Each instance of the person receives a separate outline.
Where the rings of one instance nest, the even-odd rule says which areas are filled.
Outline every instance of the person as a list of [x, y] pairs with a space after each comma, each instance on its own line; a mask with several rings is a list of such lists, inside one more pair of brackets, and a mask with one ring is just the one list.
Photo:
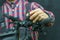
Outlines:
[[[28, 13], [30, 13], [30, 17], [29, 18], [33, 23], [36, 23], [38, 20], [40, 22], [48, 18], [52, 19], [48, 23], [46, 23], [44, 25], [42, 24], [43, 26], [47, 26], [48, 27], [48, 26], [52, 26], [54, 24], [54, 21], [55, 21], [55, 17], [54, 17], [54, 14], [52, 12], [45, 10], [41, 5], [35, 2], [32, 2], [30, 3], [27, 0], [6, 0], [6, 2], [3, 3], [3, 5], [1, 7], [2, 8], [2, 12], [3, 14], [7, 14], [7, 15], [13, 16], [13, 17], [17, 17], [19, 20], [23, 21], [23, 20], [25, 20], [26, 16], [28, 16]], [[30, 28], [21, 27], [19, 29], [20, 30], [20, 34], [19, 35], [20, 35], [19, 38], [20, 40], [39, 40], [37, 39], [38, 36], [37, 35], [35, 35], [35, 37], [33, 36], [34, 35], [34, 33], [36, 34], [38, 34], [38, 32], [30, 32], [31, 29], [32, 29], [31, 27]], [[14, 24], [9, 24], [9, 22], [13, 22], [9, 19], [8, 18], [4, 17], [4, 23], [1, 23], [1, 25], [0, 25], [0, 34], [2, 33], [3, 34], [3, 33], [8, 33], [8, 32], [11, 32], [13, 28], [13, 30], [15, 30], [15, 28], [13, 27], [14, 26]], [[0, 38], [2, 40], [18, 40], [15, 38], [15, 36], [10, 36], [8, 38], [7, 37], [2, 39]], [[6, 27], [1, 27], [5, 25]], [[29, 34], [31, 39], [29, 39]], [[36, 36], [36, 39], [35, 39]], [[26, 7], [26, 6], [28, 6]], [[1, 29], [1, 28], [3, 28]], [[4, 29], [2, 30], [2, 29]], [[26, 38], [26, 37], [28, 37]]]

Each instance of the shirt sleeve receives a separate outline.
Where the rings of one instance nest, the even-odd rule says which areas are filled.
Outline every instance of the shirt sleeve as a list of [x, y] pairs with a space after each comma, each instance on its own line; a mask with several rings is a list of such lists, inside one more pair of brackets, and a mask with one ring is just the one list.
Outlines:
[[51, 26], [53, 25], [55, 21], [55, 17], [53, 13], [50, 11], [45, 10], [41, 5], [35, 2], [32, 2], [31, 5], [31, 10], [33, 10], [39, 8], [45, 12], [47, 15], [48, 13], [49, 19], [52, 19], [50, 20], [44, 24], [44, 26], [48, 26], [46, 27]]

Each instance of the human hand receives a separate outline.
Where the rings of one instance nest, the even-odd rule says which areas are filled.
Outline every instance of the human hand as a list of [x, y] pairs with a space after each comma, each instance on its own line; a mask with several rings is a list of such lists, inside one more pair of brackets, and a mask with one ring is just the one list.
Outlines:
[[36, 9], [31, 11], [30, 12], [30, 18], [28, 18], [34, 22], [32, 23], [38, 22], [36, 21], [41, 21], [48, 18], [49, 16], [43, 11], [39, 8]]

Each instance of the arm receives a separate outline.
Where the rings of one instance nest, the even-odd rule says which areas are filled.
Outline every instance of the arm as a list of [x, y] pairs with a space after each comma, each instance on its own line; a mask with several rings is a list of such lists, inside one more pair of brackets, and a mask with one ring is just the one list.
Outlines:
[[31, 10], [33, 10], [39, 8], [50, 17], [47, 18], [52, 19], [43, 25], [45, 26], [52, 26], [54, 24], [55, 18], [53, 13], [44, 9], [43, 7], [35, 2], [31, 3]]

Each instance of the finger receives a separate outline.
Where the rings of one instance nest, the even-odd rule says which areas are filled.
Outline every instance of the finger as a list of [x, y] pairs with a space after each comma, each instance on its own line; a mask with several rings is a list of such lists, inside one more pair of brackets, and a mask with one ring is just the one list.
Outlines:
[[44, 17], [47, 18], [49, 17], [46, 13]]
[[30, 18], [30, 20], [32, 20], [39, 15], [39, 12], [37, 12], [33, 14]]
[[49, 17], [46, 13], [43, 13], [38, 16], [40, 16], [45, 19]]
[[42, 15], [38, 15], [40, 16], [39, 21], [41, 21], [47, 19], [47, 17]]
[[43, 19], [44, 18], [39, 18], [39, 21], [42, 21]]
[[34, 24], [36, 21], [38, 21], [39, 17], [38, 15], [33, 21]]
[[38, 11], [38, 9], [34, 9], [36, 10], [32, 10], [30, 13], [30, 15], [31, 15]]
[[45, 19], [49, 17], [48, 15], [44, 13], [45, 14], [41, 15], [43, 19]]
[[39, 17], [39, 21], [43, 20], [43, 18], [40, 14]]

